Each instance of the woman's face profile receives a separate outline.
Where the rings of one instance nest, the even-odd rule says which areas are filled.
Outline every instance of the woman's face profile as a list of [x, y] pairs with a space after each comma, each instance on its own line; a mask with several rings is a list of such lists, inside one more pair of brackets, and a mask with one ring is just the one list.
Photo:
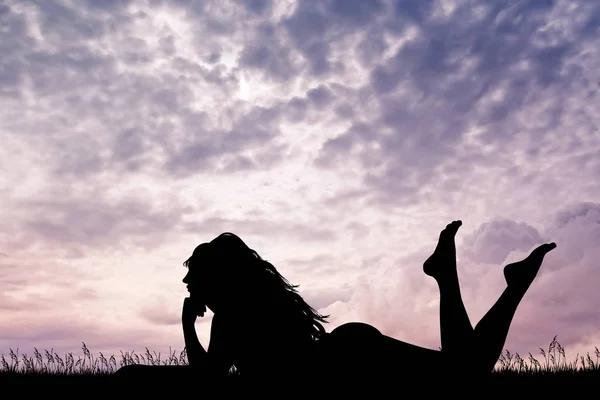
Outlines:
[[187, 288], [190, 293], [201, 291], [207, 291], [205, 290], [214, 284], [213, 280], [210, 275], [210, 266], [207, 265], [197, 258], [199, 257], [193, 257], [190, 261], [188, 265], [188, 271], [183, 279], [183, 283], [185, 283]]
[[220, 274], [215, 273], [216, 266], [203, 263], [202, 260], [196, 258], [191, 260], [188, 266], [188, 272], [182, 280], [190, 294], [190, 297], [200, 300], [206, 305], [214, 311], [214, 307], [220, 308], [223, 304], [224, 296], [227, 291], [226, 285], [219, 278]]

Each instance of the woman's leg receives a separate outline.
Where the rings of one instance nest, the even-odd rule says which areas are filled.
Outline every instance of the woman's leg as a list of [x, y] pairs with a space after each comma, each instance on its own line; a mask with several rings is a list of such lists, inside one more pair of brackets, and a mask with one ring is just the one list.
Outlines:
[[520, 302], [534, 279], [543, 261], [544, 256], [550, 251], [556, 247], [556, 243], [547, 243], [539, 246], [532, 251], [528, 257], [521, 261], [507, 265], [504, 270], [507, 287], [498, 300], [479, 322], [475, 328], [475, 332], [480, 356], [481, 368], [487, 371], [492, 370], [502, 351], [512, 319]]
[[447, 225], [445, 229], [440, 232], [438, 243], [433, 254], [427, 259], [423, 265], [424, 272], [432, 277], [437, 281], [440, 293], [440, 327], [442, 351], [448, 359], [458, 359], [469, 355], [469, 350], [473, 345], [474, 331], [465, 308], [461, 295], [458, 278], [456, 260], [455, 236], [462, 223], [459, 219]]
[[524, 260], [506, 266], [504, 272], [507, 283], [507, 287], [496, 303], [473, 329], [468, 318], [460, 292], [457, 273], [454, 237], [462, 221], [454, 221], [442, 231], [434, 254], [424, 263], [424, 272], [437, 280], [440, 291], [440, 323], [443, 358], [450, 360], [467, 357], [472, 360], [468, 365], [473, 371], [490, 372], [499, 358], [506, 339], [511, 322], [517, 307], [536, 275], [546, 253], [557, 246], [553, 243], [541, 245], [537, 248]]
[[375, 327], [362, 323], [350, 323], [344, 324], [335, 329], [323, 339], [321, 355], [325, 358], [323, 366], [329, 371], [338, 372], [343, 380], [348, 370], [360, 374], [392, 376], [430, 375], [431, 378], [466, 373], [487, 373], [491, 372], [501, 353], [512, 318], [520, 301], [537, 273], [546, 253], [557, 246], [553, 243], [538, 246], [525, 260], [506, 266], [504, 272], [508, 287], [473, 330], [461, 297], [456, 266], [454, 237], [462, 221], [454, 221], [442, 231], [434, 254], [424, 263], [424, 272], [435, 278], [440, 289], [440, 322], [442, 345], [442, 352], [409, 344], [381, 334]]

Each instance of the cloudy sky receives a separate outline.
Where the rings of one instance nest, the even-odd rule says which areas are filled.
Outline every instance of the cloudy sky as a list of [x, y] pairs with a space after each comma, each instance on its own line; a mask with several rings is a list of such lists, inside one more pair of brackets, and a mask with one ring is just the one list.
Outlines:
[[[181, 281], [186, 271], [182, 264], [196, 245], [227, 231], [234, 232], [296, 285], [310, 305], [331, 316], [327, 331], [347, 321], [364, 321], [401, 340], [437, 350], [439, 344], [439, 293], [434, 280], [422, 273], [422, 262], [433, 252], [440, 229], [455, 218], [464, 221], [456, 240], [463, 301], [475, 325], [505, 288], [502, 266], [525, 257], [537, 245], [552, 240], [559, 246], [546, 257], [540, 273], [516, 313], [505, 347], [514, 352], [538, 354], [557, 335], [569, 358], [600, 344], [600, 178], [600, 3], [592, 1], [386, 0], [271, 1], [129, 0], [1, 0], [0, 5], [0, 221], [0, 354], [11, 348], [30, 354], [36, 348], [81, 354], [82, 340], [94, 352], [183, 350], [180, 311], [186, 291]], [[210, 314], [197, 324], [202, 343], [207, 346]]]

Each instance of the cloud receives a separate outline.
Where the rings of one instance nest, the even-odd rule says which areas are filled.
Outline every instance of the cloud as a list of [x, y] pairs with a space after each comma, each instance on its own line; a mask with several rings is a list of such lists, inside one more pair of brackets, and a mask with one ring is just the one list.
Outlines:
[[525, 251], [531, 249], [533, 245], [538, 245], [544, 242], [539, 233], [535, 228], [523, 222], [519, 223], [509, 220], [494, 220], [482, 225], [471, 234], [464, 238], [463, 244], [469, 248], [472, 252], [469, 256], [472, 261], [482, 264], [501, 264], [511, 251]]
[[[391, 56], [372, 67], [366, 94], [378, 107], [370, 108], [365, 121], [326, 141], [319, 156], [317, 166], [321, 168], [339, 168], [349, 158], [357, 161], [364, 171], [364, 183], [376, 193], [382, 206], [401, 201], [412, 204], [428, 200], [426, 189], [443, 185], [446, 196], [461, 189], [460, 180], [477, 168], [499, 162], [505, 152], [527, 151], [531, 155], [551, 152], [556, 145], [554, 132], [564, 131], [574, 116], [562, 99], [569, 98], [578, 103], [585, 102], [590, 90], [595, 94], [598, 88], [583, 76], [578, 60], [595, 37], [586, 27], [590, 22], [587, 6], [569, 8], [568, 12], [574, 19], [558, 28], [549, 28], [554, 20], [564, 20], [559, 13], [567, 10], [565, 2], [546, 2], [543, 6], [522, 2], [510, 5], [473, 2], [457, 5], [449, 12], [440, 3], [398, 1], [391, 30], [405, 42]], [[592, 138], [596, 131], [591, 126], [580, 133], [583, 137]], [[570, 153], [573, 163], [577, 158], [574, 153]], [[587, 166], [586, 170], [592, 171], [597, 167]], [[518, 171], [504, 171], [509, 175]], [[596, 119], [595, 112], [588, 117]]]
[[265, 22], [258, 26], [254, 34], [253, 40], [247, 42], [240, 56], [239, 63], [240, 67], [262, 71], [265, 79], [285, 82], [295, 78], [297, 74], [301, 71], [301, 65], [294, 53], [293, 49], [289, 47], [272, 23]]
[[310, 290], [302, 291], [301, 294], [304, 299], [309, 305], [317, 310], [321, 309], [325, 309], [334, 303], [339, 301], [344, 302], [350, 300], [351, 295], [351, 291], [347, 288], [343, 288], [338, 290], [329, 288], [325, 289], [319, 290]]
[[[576, 347], [598, 339], [594, 303], [595, 269], [600, 168], [597, 103], [600, 62], [596, 49], [600, 6], [594, 2], [544, 1], [487, 2], [482, 0], [459, 2], [414, 0], [362, 1], [101, 1], [69, 2], [56, 0], [21, 2], [12, 0], [0, 4], [0, 134], [0, 185], [3, 189], [0, 238], [0, 294], [5, 322], [18, 315], [16, 328], [1, 332], [2, 346], [38, 346], [36, 340], [68, 347], [67, 342], [89, 334], [100, 347], [181, 344], [177, 320], [181, 304], [181, 263], [197, 244], [228, 230], [239, 234], [296, 284], [312, 305], [332, 315], [328, 329], [349, 320], [364, 320], [395, 337], [436, 349], [439, 343], [438, 292], [434, 282], [422, 273], [422, 264], [434, 248], [440, 230], [452, 219], [464, 220], [458, 239], [459, 272], [465, 303], [474, 322], [484, 314], [504, 288], [501, 266], [523, 257], [542, 241], [557, 242], [518, 311], [506, 346], [533, 349], [557, 334]], [[33, 329], [26, 339], [17, 338], [29, 325]]]
[[[600, 205], [590, 202], [584, 202], [582, 203], [576, 204], [559, 212], [556, 217], [555, 226], [556, 230], [562, 228], [569, 224], [574, 224], [581, 223], [581, 221], [587, 221], [594, 222], [594, 215], [600, 212]], [[591, 217], [587, 216], [591, 213]]]
[[[20, 348], [20, 354], [28, 353], [31, 357], [34, 347], [41, 351], [52, 350], [62, 357], [64, 353], [73, 352], [76, 359], [78, 354], [82, 355], [81, 347], [76, 344], [84, 342], [95, 355], [102, 351], [106, 356], [113, 355], [119, 357], [119, 347], [124, 352], [134, 351], [140, 355], [145, 347], [152, 349], [164, 349], [163, 345], [165, 338], [165, 334], [155, 330], [150, 337], [147, 330], [121, 326], [100, 324], [89, 321], [79, 321], [71, 315], [41, 315], [36, 318], [19, 318], [12, 315], [11, 324], [5, 324], [6, 318], [2, 322], [2, 337], [0, 344], [6, 357], [9, 353], [3, 349], [12, 343], [21, 343], [25, 341], [34, 344], [29, 348]], [[122, 349], [124, 343], [129, 343], [132, 347]], [[16, 347], [11, 348], [16, 351]]]
[[319, 242], [326, 242], [332, 240], [336, 237], [336, 233], [332, 230], [322, 227], [312, 227], [292, 221], [282, 221], [276, 222], [268, 220], [255, 219], [241, 220], [226, 218], [214, 217], [216, 218], [207, 218], [198, 223], [188, 223], [184, 224], [185, 229], [191, 232], [210, 232], [215, 233], [215, 237], [222, 232], [238, 232], [240, 236], [248, 236], [269, 234], [275, 236], [284, 236], [294, 239], [299, 239], [304, 242], [314, 241]]
[[124, 244], [123, 238], [134, 241], [138, 244], [149, 248], [159, 246], [164, 239], [164, 232], [178, 223], [184, 208], [176, 208], [174, 201], [170, 210], [154, 210], [156, 206], [148, 202], [127, 199], [113, 200], [102, 194], [92, 191], [83, 194], [73, 193], [64, 190], [59, 198], [54, 197], [52, 191], [45, 197], [40, 194], [36, 200], [24, 200], [21, 204], [22, 210], [26, 210], [26, 215], [22, 219], [22, 229], [28, 232], [32, 246], [38, 240], [48, 246], [57, 246], [81, 255], [90, 248], [99, 249], [104, 246], [116, 248]]

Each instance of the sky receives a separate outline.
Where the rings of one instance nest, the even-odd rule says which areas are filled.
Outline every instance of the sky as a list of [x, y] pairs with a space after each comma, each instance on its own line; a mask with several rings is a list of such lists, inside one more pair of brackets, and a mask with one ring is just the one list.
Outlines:
[[[421, 267], [435, 247], [439, 233], [452, 219], [464, 221], [457, 235], [458, 272], [464, 303], [474, 326], [504, 290], [503, 266], [523, 258], [541, 243], [553, 241], [559, 246], [547, 255], [540, 271], [514, 316], [505, 347], [512, 352], [539, 354], [556, 334], [569, 359], [600, 346], [600, 126], [600, 3], [595, 1], [383, 0], [272, 1], [116, 0], [1, 0], [0, 9], [0, 354], [12, 349], [31, 354], [34, 348], [81, 355], [82, 341], [94, 353], [183, 351], [181, 308], [186, 294], [183, 263], [197, 245], [225, 232], [234, 232], [296, 285], [307, 302], [323, 314], [330, 314], [327, 332], [345, 322], [362, 321], [395, 338], [434, 350], [440, 347], [438, 286]], [[208, 346], [211, 312], [196, 323], [202, 345]]]

